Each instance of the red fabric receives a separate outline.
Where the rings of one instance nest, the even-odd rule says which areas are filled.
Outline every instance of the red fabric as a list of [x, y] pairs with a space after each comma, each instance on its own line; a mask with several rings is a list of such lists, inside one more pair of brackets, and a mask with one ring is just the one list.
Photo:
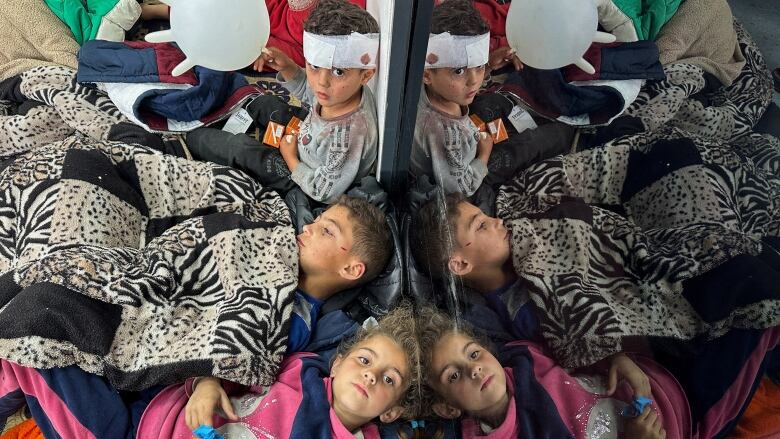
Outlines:
[[157, 64], [157, 69], [160, 82], [167, 83], [184, 84], [197, 85], [199, 81], [192, 68], [179, 76], [173, 76], [171, 73], [176, 66], [186, 58], [183, 52], [176, 46], [170, 43], [152, 43], [141, 41], [125, 41], [124, 44], [132, 48], [139, 49], [154, 48]]
[[[301, 67], [305, 65], [302, 43], [303, 33], [303, 24], [317, 3], [317, 0], [265, 0], [268, 9], [270, 20], [270, 35], [267, 46], [279, 48]], [[365, 10], [366, 0], [347, 0]]]
[[44, 436], [36, 424], [33, 419], [28, 419], [9, 430], [0, 437], [0, 439], [45, 439]]
[[508, 1], [506, 4], [500, 4], [493, 0], [473, 0], [474, 6], [479, 12], [490, 28], [490, 50], [491, 52], [500, 47], [508, 46], [508, 42], [506, 36], [506, 18], [510, 4]]
[[780, 387], [773, 383], [768, 379], [764, 379], [759, 386], [749, 405], [731, 437], [731, 439], [763, 439], [776, 438], [780, 437]]

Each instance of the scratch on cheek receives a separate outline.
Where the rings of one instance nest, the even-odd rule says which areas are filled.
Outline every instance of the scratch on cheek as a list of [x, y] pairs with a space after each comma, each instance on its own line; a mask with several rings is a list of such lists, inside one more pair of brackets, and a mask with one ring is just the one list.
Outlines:
[[342, 251], [343, 250], [345, 252], [349, 251], [344, 247], [340, 247]]
[[465, 243], [465, 247], [472, 245], [471, 244], [471, 242], [470, 242], [466, 244]]

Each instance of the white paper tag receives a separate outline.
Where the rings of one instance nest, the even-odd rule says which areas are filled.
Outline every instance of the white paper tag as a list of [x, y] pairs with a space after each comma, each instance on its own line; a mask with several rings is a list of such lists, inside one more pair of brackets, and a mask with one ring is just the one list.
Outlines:
[[222, 129], [233, 134], [245, 133], [248, 128], [252, 124], [253, 120], [249, 114], [245, 109], [242, 109], [230, 116]]
[[530, 114], [525, 110], [519, 106], [514, 106], [511, 112], [508, 117], [510, 123], [514, 126], [516, 130], [520, 133], [528, 129], [533, 129], [537, 128], [537, 125]]

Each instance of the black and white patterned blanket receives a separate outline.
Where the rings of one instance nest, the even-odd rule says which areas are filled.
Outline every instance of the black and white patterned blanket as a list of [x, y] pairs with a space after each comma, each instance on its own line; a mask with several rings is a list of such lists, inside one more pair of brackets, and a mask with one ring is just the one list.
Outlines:
[[564, 367], [585, 366], [623, 349], [637, 337], [654, 336], [681, 339], [722, 334], [730, 328], [769, 327], [780, 323], [780, 140], [752, 133], [730, 142], [702, 138], [669, 126], [660, 130], [617, 139], [604, 147], [548, 160], [527, 169], [499, 192], [496, 209], [511, 230], [514, 269], [524, 280], [539, 311], [542, 333]]
[[0, 357], [28, 366], [43, 368], [71, 365], [108, 377], [119, 389], [138, 389], [200, 375], [211, 375], [246, 384], [272, 384], [286, 347], [286, 327], [291, 314], [298, 273], [298, 255], [288, 210], [281, 199], [242, 173], [229, 168], [162, 155], [144, 147], [75, 136], [35, 148], [0, 166]]
[[770, 103], [774, 92], [771, 74], [758, 47], [741, 24], [735, 20], [734, 24], [739, 44], [746, 61], [741, 73], [730, 86], [708, 89], [705, 71], [700, 66], [679, 62], [664, 66], [667, 78], [661, 81], [648, 81], [642, 89], [638, 97], [627, 110], [625, 114], [640, 119], [646, 131], [654, 131], [668, 125], [677, 127], [694, 134], [728, 140], [750, 133]]

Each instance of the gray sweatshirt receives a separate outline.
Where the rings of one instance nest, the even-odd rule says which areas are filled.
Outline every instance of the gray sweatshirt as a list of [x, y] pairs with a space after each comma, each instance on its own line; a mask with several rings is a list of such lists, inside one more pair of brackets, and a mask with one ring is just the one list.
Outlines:
[[454, 117], [438, 110], [431, 105], [424, 87], [420, 95], [418, 106], [414, 139], [411, 155], [410, 171], [415, 178], [424, 175], [431, 176], [446, 193], [459, 192], [469, 197], [475, 192], [488, 172], [487, 167], [482, 161], [476, 158], [479, 133], [477, 128], [467, 115]]
[[297, 146], [300, 163], [292, 173], [291, 178], [308, 195], [319, 202], [332, 203], [349, 188], [352, 183], [369, 174], [377, 158], [378, 134], [375, 99], [368, 86], [362, 87], [362, 95], [360, 104], [354, 111], [336, 118], [327, 119], [320, 117], [320, 107], [306, 80], [305, 72], [301, 70], [297, 76], [290, 81], [286, 81], [278, 74], [277, 78], [281, 84], [300, 100], [313, 108], [301, 123]]

